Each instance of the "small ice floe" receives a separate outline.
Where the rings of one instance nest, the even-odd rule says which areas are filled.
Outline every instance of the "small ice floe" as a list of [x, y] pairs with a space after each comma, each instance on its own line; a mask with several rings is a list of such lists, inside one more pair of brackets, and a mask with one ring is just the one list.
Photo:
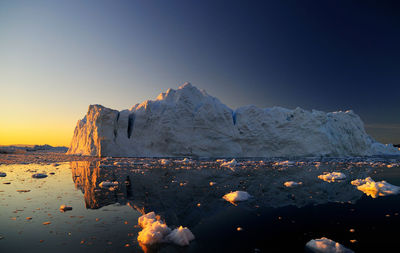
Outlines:
[[223, 198], [224, 199], [229, 202], [233, 204], [236, 202], [244, 201], [248, 200], [251, 196], [250, 194], [244, 191], [234, 191], [236, 192], [231, 192], [227, 194], [224, 195]]
[[190, 159], [186, 158], [182, 159], [184, 160], [178, 161], [181, 163], [187, 164], [191, 162]]
[[229, 167], [235, 167], [237, 165], [237, 161], [234, 159], [230, 160], [232, 161], [224, 162], [220, 165], [222, 166]]
[[184, 227], [180, 226], [167, 235], [166, 240], [181, 246], [185, 246], [189, 245], [190, 241], [195, 239], [195, 238], [192, 232], [186, 227]]
[[400, 193], [400, 187], [396, 186], [390, 184], [385, 181], [376, 182], [370, 177], [368, 177], [364, 179], [359, 179], [351, 181], [351, 184], [357, 186], [357, 189], [363, 192], [367, 195], [373, 197], [371, 198], [376, 198], [379, 196], [383, 196]]
[[339, 243], [327, 238], [323, 237], [319, 239], [313, 239], [308, 242], [307, 241], [306, 247], [309, 251], [317, 253], [353, 253], [355, 252], [345, 247]]
[[42, 178], [46, 178], [48, 176], [46, 174], [38, 173], [35, 174], [34, 175], [33, 173], [32, 178], [38, 178], [38, 179]]
[[159, 160], [160, 164], [164, 165], [168, 165], [172, 162], [170, 160], [166, 159], [161, 159]]
[[303, 184], [301, 183], [303, 182], [288, 181], [284, 183], [284, 186], [289, 188], [291, 187], [295, 187]]
[[68, 206], [64, 204], [62, 205], [61, 205], [59, 209], [60, 209], [61, 212], [64, 212], [72, 210], [72, 207], [70, 206]]
[[112, 182], [108, 181], [104, 181], [102, 182], [98, 185], [102, 188], [106, 188], [109, 187], [118, 186], [118, 182], [116, 181]]
[[0, 172], [0, 177], [6, 177], [7, 174], [4, 172]]
[[330, 172], [332, 173], [328, 173], [321, 175], [319, 175], [318, 178], [327, 182], [333, 182], [347, 178], [346, 177], [346, 175], [340, 172]]
[[150, 245], [158, 243], [166, 243], [170, 242], [182, 246], [188, 245], [191, 240], [195, 239], [195, 238], [191, 231], [187, 228], [181, 226], [171, 231], [171, 230], [154, 212], [150, 212], [139, 217], [138, 222], [139, 226], [140, 226], [144, 229], [139, 232], [137, 240], [141, 243], [146, 245]]
[[275, 166], [292, 166], [296, 163], [292, 161], [288, 161], [288, 160], [286, 161], [282, 161], [273, 163], [272, 165]]

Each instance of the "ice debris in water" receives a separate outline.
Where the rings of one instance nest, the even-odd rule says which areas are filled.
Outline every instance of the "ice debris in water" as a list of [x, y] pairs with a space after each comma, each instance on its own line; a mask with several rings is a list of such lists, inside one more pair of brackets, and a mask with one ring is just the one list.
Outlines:
[[232, 161], [227, 162], [223, 162], [221, 165], [221, 166], [232, 167], [236, 166], [237, 165], [237, 161], [234, 159], [230, 160]]
[[0, 172], [0, 177], [6, 177], [7, 174], [3, 172]]
[[178, 245], [183, 246], [189, 245], [190, 241], [195, 239], [195, 238], [192, 232], [186, 227], [184, 227], [180, 226], [180, 227], [173, 230], [166, 238], [167, 240], [172, 242]]
[[48, 176], [46, 174], [38, 173], [34, 174], [33, 173], [32, 178], [45, 178]]
[[300, 182], [288, 181], [284, 183], [284, 186], [289, 187], [293, 187], [297, 186], [302, 185], [302, 182]]
[[103, 188], [106, 187], [110, 187], [117, 186], [118, 184], [118, 182], [117, 181], [113, 182], [108, 181], [104, 181], [100, 183], [99, 186]]
[[64, 204], [62, 205], [61, 205], [59, 209], [60, 209], [61, 212], [64, 212], [72, 210], [72, 207], [70, 206], [68, 206]]
[[224, 199], [227, 201], [232, 203], [241, 201], [245, 201], [249, 199], [251, 195], [247, 192], [243, 191], [234, 191], [236, 192], [231, 192], [227, 194], [224, 195], [223, 198]]
[[353, 251], [345, 247], [339, 243], [327, 238], [323, 237], [319, 239], [313, 239], [308, 242], [307, 241], [306, 248], [312, 252], [319, 253], [354, 253]]
[[330, 172], [332, 173], [328, 173], [321, 175], [319, 175], [318, 178], [323, 180], [327, 182], [334, 182], [338, 180], [341, 180], [346, 178], [346, 175], [344, 173], [338, 172]]
[[160, 159], [159, 162], [163, 165], [169, 165], [171, 161], [167, 159]]
[[145, 214], [138, 218], [138, 224], [144, 229], [139, 232], [137, 240], [141, 243], [147, 245], [151, 245], [156, 243], [171, 242], [176, 244], [182, 246], [188, 245], [191, 240], [195, 239], [195, 238], [191, 231], [187, 228], [181, 226], [171, 231], [171, 229], [161, 220], [159, 216], [156, 216], [154, 212], [149, 213]]
[[400, 187], [396, 186], [390, 184], [385, 181], [376, 182], [370, 177], [368, 177], [364, 179], [359, 179], [351, 181], [351, 184], [357, 186], [357, 189], [363, 192], [367, 195], [373, 197], [371, 198], [376, 198], [379, 196], [384, 196], [394, 194], [398, 194], [400, 191]]

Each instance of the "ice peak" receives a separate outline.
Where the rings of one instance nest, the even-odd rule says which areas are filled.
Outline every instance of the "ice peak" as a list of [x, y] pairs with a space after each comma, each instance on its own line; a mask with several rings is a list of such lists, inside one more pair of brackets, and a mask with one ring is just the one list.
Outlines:
[[180, 85], [178, 89], [193, 88], [194, 88], [198, 89], [189, 82], [184, 82], [181, 86]]

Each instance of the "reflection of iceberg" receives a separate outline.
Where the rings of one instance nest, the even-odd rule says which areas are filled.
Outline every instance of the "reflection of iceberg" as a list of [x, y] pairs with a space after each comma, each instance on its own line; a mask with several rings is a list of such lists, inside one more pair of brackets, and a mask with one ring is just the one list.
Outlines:
[[[112, 191], [107, 188], [101, 188], [99, 185], [106, 179], [116, 181], [116, 175], [114, 174], [115, 170], [105, 169], [99, 168], [100, 162], [93, 162], [83, 161], [81, 162], [71, 162], [70, 164], [74, 183], [78, 189], [82, 190], [84, 194], [85, 202], [87, 208], [94, 209], [100, 208], [107, 205], [111, 204], [116, 203], [126, 204], [126, 200], [130, 192], [130, 190], [126, 188], [126, 184], [121, 184]], [[120, 182], [126, 181], [126, 177], [123, 181], [121, 177]]]
[[[348, 175], [348, 179], [335, 184], [329, 184], [317, 178], [324, 170], [324, 166], [317, 167], [310, 163], [300, 163], [292, 166], [279, 168], [272, 166], [273, 162], [242, 161], [240, 166], [233, 171], [225, 167], [221, 167], [220, 163], [212, 161], [194, 161], [189, 165], [184, 166], [177, 161], [172, 160], [168, 165], [151, 159], [120, 159], [125, 161], [118, 164], [114, 159], [108, 159], [94, 163], [84, 162], [71, 162], [73, 177], [76, 186], [84, 192], [85, 201], [88, 208], [97, 208], [114, 203], [127, 204], [144, 213], [153, 211], [165, 218], [170, 225], [182, 225], [191, 227], [203, 218], [216, 213], [231, 205], [222, 199], [224, 195], [232, 191], [246, 191], [253, 197], [238, 205], [246, 208], [263, 207], [278, 207], [293, 205], [300, 207], [311, 204], [321, 204], [329, 202], [356, 202], [363, 194], [350, 184], [351, 180], [367, 176], [367, 170], [365, 166], [354, 166], [349, 170], [341, 164], [337, 163], [335, 171], [343, 171]], [[113, 192], [99, 187], [99, 183], [104, 181], [118, 182], [118, 186]], [[302, 186], [291, 188], [283, 186], [289, 180], [302, 182]], [[329, 163], [329, 167], [335, 166]]]

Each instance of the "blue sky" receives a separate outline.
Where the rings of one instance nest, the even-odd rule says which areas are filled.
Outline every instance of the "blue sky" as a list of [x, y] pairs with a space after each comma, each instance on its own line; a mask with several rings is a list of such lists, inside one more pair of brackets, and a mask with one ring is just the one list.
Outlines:
[[188, 81], [218, 98], [233, 109], [250, 103], [262, 107], [278, 106], [329, 111], [352, 109], [361, 116], [371, 134], [380, 141], [400, 143], [400, 31], [400, 5], [394, 1], [151, 1], [0, 1], [0, 103], [1, 109], [0, 126], [0, 144], [30, 142], [68, 145], [77, 120], [85, 114], [89, 104], [99, 104], [118, 109], [124, 109], [150, 98], [155, 98], [159, 93]]

